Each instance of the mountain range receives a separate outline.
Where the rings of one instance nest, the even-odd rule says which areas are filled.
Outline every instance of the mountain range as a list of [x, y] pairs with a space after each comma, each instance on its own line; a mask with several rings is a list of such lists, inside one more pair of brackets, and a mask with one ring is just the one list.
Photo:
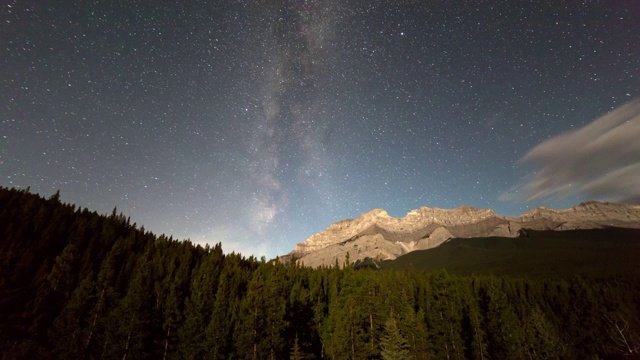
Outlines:
[[350, 263], [367, 258], [383, 260], [391, 260], [416, 250], [422, 250], [434, 248], [453, 238], [504, 237], [512, 237], [526, 236], [527, 230], [550, 230], [554, 231], [604, 228], [611, 227], [640, 229], [640, 205], [610, 203], [591, 201], [566, 209], [534, 208], [517, 217], [500, 215], [491, 209], [482, 209], [469, 206], [463, 206], [453, 209], [446, 209], [423, 207], [411, 211], [403, 218], [392, 217], [384, 209], [375, 209], [361, 215], [355, 219], [347, 219], [332, 224], [327, 228], [315, 234], [296, 246], [294, 250], [279, 259], [284, 262], [296, 261], [310, 267], [330, 266], [336, 263], [342, 265], [348, 257]]

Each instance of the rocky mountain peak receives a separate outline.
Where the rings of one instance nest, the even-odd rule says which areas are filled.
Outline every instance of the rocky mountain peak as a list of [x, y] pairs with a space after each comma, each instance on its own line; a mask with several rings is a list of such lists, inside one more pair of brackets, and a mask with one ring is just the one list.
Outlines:
[[631, 205], [590, 201], [567, 209], [552, 209], [541, 206], [530, 210], [517, 217], [500, 216], [491, 209], [485, 209], [464, 205], [454, 209], [447, 209], [423, 207], [409, 211], [403, 219], [391, 216], [383, 209], [377, 208], [363, 214], [354, 219], [346, 219], [332, 224], [324, 230], [299, 243], [293, 251], [283, 258], [294, 258], [308, 266], [332, 265], [337, 260], [342, 263], [348, 251], [353, 261], [367, 257], [382, 259], [391, 259], [414, 250], [432, 248], [453, 237], [518, 236], [521, 229], [550, 230], [583, 229], [611, 226], [640, 228], [640, 205]]

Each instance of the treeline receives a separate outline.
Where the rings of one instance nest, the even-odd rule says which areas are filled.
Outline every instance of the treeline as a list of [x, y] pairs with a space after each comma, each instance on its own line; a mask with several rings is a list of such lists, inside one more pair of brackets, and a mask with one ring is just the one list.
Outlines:
[[637, 358], [640, 345], [640, 279], [633, 275], [605, 278], [577, 277], [571, 280], [449, 275], [446, 271], [428, 273], [411, 270], [394, 271], [357, 270], [350, 266], [312, 269], [223, 253], [220, 246], [204, 247], [147, 232], [115, 210], [109, 217], [61, 203], [57, 193], [46, 200], [26, 190], [0, 189], [0, 353], [3, 359], [334, 359], [472, 359]]

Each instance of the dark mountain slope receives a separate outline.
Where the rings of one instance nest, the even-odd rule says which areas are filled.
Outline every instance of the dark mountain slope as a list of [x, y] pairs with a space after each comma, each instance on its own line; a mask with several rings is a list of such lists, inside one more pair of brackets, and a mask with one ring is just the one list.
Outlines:
[[524, 236], [516, 238], [497, 237], [452, 239], [438, 247], [426, 250], [413, 251], [394, 260], [381, 262], [380, 266], [385, 269], [400, 269], [408, 267], [430, 271], [444, 269], [452, 273], [463, 274], [473, 274], [544, 275], [554, 276], [582, 274], [599, 275], [603, 276], [618, 273], [640, 273], [638, 262], [640, 258], [640, 229], [604, 228], [602, 229], [555, 231], [523, 231]]

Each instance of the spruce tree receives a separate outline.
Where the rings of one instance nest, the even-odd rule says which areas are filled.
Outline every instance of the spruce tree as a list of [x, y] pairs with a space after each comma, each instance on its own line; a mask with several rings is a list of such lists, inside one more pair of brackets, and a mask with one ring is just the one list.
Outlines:
[[384, 360], [407, 360], [412, 359], [406, 339], [402, 335], [397, 325], [395, 318], [391, 315], [385, 322], [384, 335], [381, 341], [380, 346], [381, 349], [380, 354]]

